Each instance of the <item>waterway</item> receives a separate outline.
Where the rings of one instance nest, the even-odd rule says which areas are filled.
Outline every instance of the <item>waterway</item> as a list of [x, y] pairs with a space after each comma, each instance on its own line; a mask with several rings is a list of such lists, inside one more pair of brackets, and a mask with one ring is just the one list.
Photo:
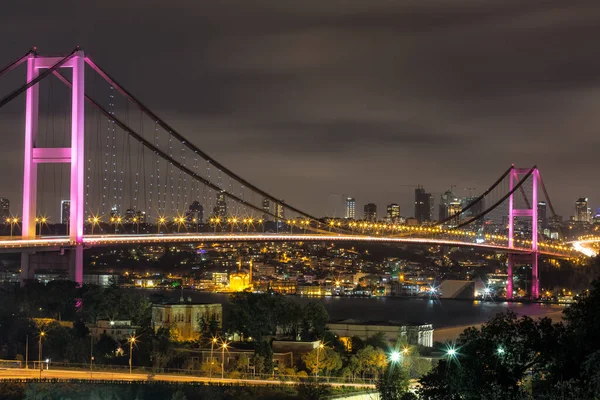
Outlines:
[[[375, 298], [341, 297], [310, 297], [288, 296], [289, 299], [303, 305], [311, 301], [316, 301], [322, 303], [328, 312], [332, 321], [348, 319], [353, 319], [365, 321], [393, 321], [403, 324], [407, 323], [432, 324], [436, 329], [474, 325], [478, 325], [487, 321], [496, 314], [510, 310], [520, 315], [525, 315], [535, 318], [547, 316], [557, 321], [566, 306], [554, 304], [478, 301], [456, 300], [445, 299], [441, 300], [435, 300], [416, 298], [381, 297]], [[191, 290], [184, 290], [183, 295], [187, 301], [188, 296], [195, 302], [227, 304], [227, 294], [221, 293], [200, 292]], [[177, 301], [182, 293], [178, 290], [160, 291]]]

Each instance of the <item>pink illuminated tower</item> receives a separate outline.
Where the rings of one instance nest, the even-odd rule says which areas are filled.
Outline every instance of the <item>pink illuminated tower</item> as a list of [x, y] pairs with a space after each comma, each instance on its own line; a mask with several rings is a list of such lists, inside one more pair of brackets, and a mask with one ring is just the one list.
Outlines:
[[[71, 243], [75, 248], [71, 262], [71, 277], [81, 285], [83, 278], [83, 239], [84, 215], [84, 82], [85, 55], [83, 51], [76, 51], [60, 68], [72, 68], [73, 81], [72, 85], [71, 140], [71, 147], [63, 148], [41, 148], [36, 146], [38, 132], [39, 106], [39, 88], [37, 84], [26, 90], [26, 110], [25, 133], [22, 234], [23, 239], [30, 239], [36, 236], [37, 167], [38, 163], [70, 163], [70, 223], [69, 230]], [[50, 68], [64, 57], [42, 57], [32, 53], [27, 61], [27, 82], [30, 82], [38, 76], [40, 70]], [[23, 252], [21, 267], [21, 277], [29, 278], [30, 255]]]
[[538, 201], [538, 184], [540, 179], [540, 175], [536, 166], [531, 169], [513, 168], [510, 174], [510, 190], [512, 191], [516, 184], [519, 182], [520, 176], [526, 175], [531, 172], [532, 182], [532, 203], [531, 208], [523, 209], [515, 209], [514, 197], [514, 193], [510, 195], [509, 200], [508, 243], [509, 248], [514, 249], [514, 224], [515, 218], [520, 217], [531, 218], [531, 254], [519, 255], [513, 253], [509, 253], [507, 271], [508, 275], [507, 290], [507, 298], [512, 300], [513, 294], [513, 268], [516, 262], [526, 262], [531, 264], [532, 271], [531, 288], [531, 299], [537, 299], [539, 295], [538, 256], [538, 211], [537, 207]]

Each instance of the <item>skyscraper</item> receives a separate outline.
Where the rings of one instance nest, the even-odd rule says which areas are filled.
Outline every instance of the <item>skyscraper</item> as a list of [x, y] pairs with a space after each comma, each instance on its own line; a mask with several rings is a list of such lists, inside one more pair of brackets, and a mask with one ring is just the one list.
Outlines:
[[6, 223], [7, 219], [10, 217], [10, 204], [9, 199], [5, 198], [0, 198], [0, 223]]
[[349, 197], [346, 200], [346, 209], [345, 218], [348, 219], [355, 219], [356, 214], [355, 213], [355, 198]]
[[216, 205], [213, 211], [216, 216], [221, 218], [222, 219], [226, 219], [227, 215], [227, 204], [225, 195], [225, 191], [220, 191], [222, 192], [218, 193], [217, 198]]
[[70, 216], [70, 200], [62, 200], [61, 203], [61, 214], [60, 212], [61, 218], [61, 223], [66, 225], [69, 224]]
[[285, 201], [281, 200], [281, 203], [276, 203], [274, 204], [275, 208], [274, 213], [279, 220], [281, 220], [285, 219], [285, 215], [284, 206], [283, 207], [284, 202]]
[[201, 224], [203, 220], [204, 215], [203, 214], [203, 207], [199, 201], [193, 201], [189, 206], [186, 215], [186, 219], [189, 224]]
[[432, 217], [432, 204], [433, 196], [430, 194], [425, 192], [424, 188], [422, 186], [418, 186], [415, 190], [415, 217], [420, 224], [431, 221]]
[[579, 198], [575, 203], [575, 221], [582, 222], [589, 222], [588, 202], [588, 198]]
[[538, 216], [538, 230], [542, 231], [548, 227], [547, 210], [547, 206], [546, 202], [542, 201], [539, 201], [537, 206]]
[[372, 221], [373, 222], [377, 220], [377, 206], [373, 203], [369, 203], [364, 206], [364, 219], [368, 221]]
[[263, 220], [268, 221], [270, 220], [271, 213], [270, 208], [270, 201], [268, 198], [264, 198], [262, 204], [262, 208], [264, 213], [263, 216]]
[[387, 222], [393, 224], [398, 223], [400, 218], [400, 207], [397, 203], [392, 203], [387, 206], [387, 210], [386, 217]]

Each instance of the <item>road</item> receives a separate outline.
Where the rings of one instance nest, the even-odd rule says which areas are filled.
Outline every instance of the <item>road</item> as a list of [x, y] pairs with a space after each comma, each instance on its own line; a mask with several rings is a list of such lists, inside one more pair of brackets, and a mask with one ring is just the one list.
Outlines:
[[[89, 379], [101, 381], [106, 380], [121, 380], [125, 381], [140, 380], [148, 380], [148, 374], [137, 373], [117, 372], [95, 371], [90, 374], [91, 371], [50, 369], [42, 371], [41, 378], [52, 378], [68, 380], [71, 379]], [[239, 384], [262, 385], [293, 384], [298, 383], [294, 381], [266, 380], [228, 379], [199, 377], [186, 375], [170, 375], [158, 374], [153, 376], [153, 379], [158, 381], [181, 382], [190, 382], [221, 383], [230, 384], [235, 383]], [[37, 379], [41, 376], [39, 370], [35, 369], [8, 368], [6, 369], [0, 369], [0, 380], [5, 379]], [[375, 384], [351, 383], [328, 383], [332, 386], [344, 386], [369, 389], [375, 389]]]

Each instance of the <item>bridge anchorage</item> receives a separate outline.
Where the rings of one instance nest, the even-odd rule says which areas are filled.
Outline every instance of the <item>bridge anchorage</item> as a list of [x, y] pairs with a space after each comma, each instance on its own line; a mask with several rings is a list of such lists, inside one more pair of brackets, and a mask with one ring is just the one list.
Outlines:
[[[370, 242], [472, 247], [508, 253], [508, 270], [507, 299], [513, 296], [513, 273], [523, 266], [531, 267], [530, 294], [535, 299], [539, 293], [538, 256], [571, 257], [577, 254], [572, 247], [559, 240], [543, 241], [538, 233], [538, 186], [542, 188], [553, 214], [553, 208], [537, 168], [509, 168], [482, 194], [458, 206], [450, 200], [438, 222], [430, 221], [421, 226], [413, 226], [395, 221], [320, 219], [257, 187], [211, 157], [159, 117], [95, 63], [78, 47], [65, 57], [45, 57], [32, 50], [0, 71], [0, 78], [25, 62], [27, 69], [27, 80], [23, 85], [0, 99], [0, 108], [25, 93], [25, 137], [22, 230], [21, 238], [0, 238], [0, 251], [22, 252], [21, 281], [32, 278], [35, 270], [49, 264], [67, 264], [70, 278], [79, 283], [83, 282], [83, 247], [123, 244], [278, 241]], [[44, 235], [43, 223], [48, 219], [39, 214], [45, 203], [38, 197], [38, 184], [44, 185], [44, 165], [69, 164], [70, 180], [65, 197], [69, 203], [67, 236], [55, 233]], [[53, 116], [44, 115], [41, 82], [58, 81], [67, 92], [65, 102], [65, 130], [71, 134], [61, 145], [50, 139], [48, 125]], [[46, 86], [48, 103], [52, 105], [53, 85]], [[54, 257], [59, 251], [69, 257]], [[210, 216], [204, 217], [204, 208], [210, 212]], [[104, 101], [98, 94], [105, 93]]]

